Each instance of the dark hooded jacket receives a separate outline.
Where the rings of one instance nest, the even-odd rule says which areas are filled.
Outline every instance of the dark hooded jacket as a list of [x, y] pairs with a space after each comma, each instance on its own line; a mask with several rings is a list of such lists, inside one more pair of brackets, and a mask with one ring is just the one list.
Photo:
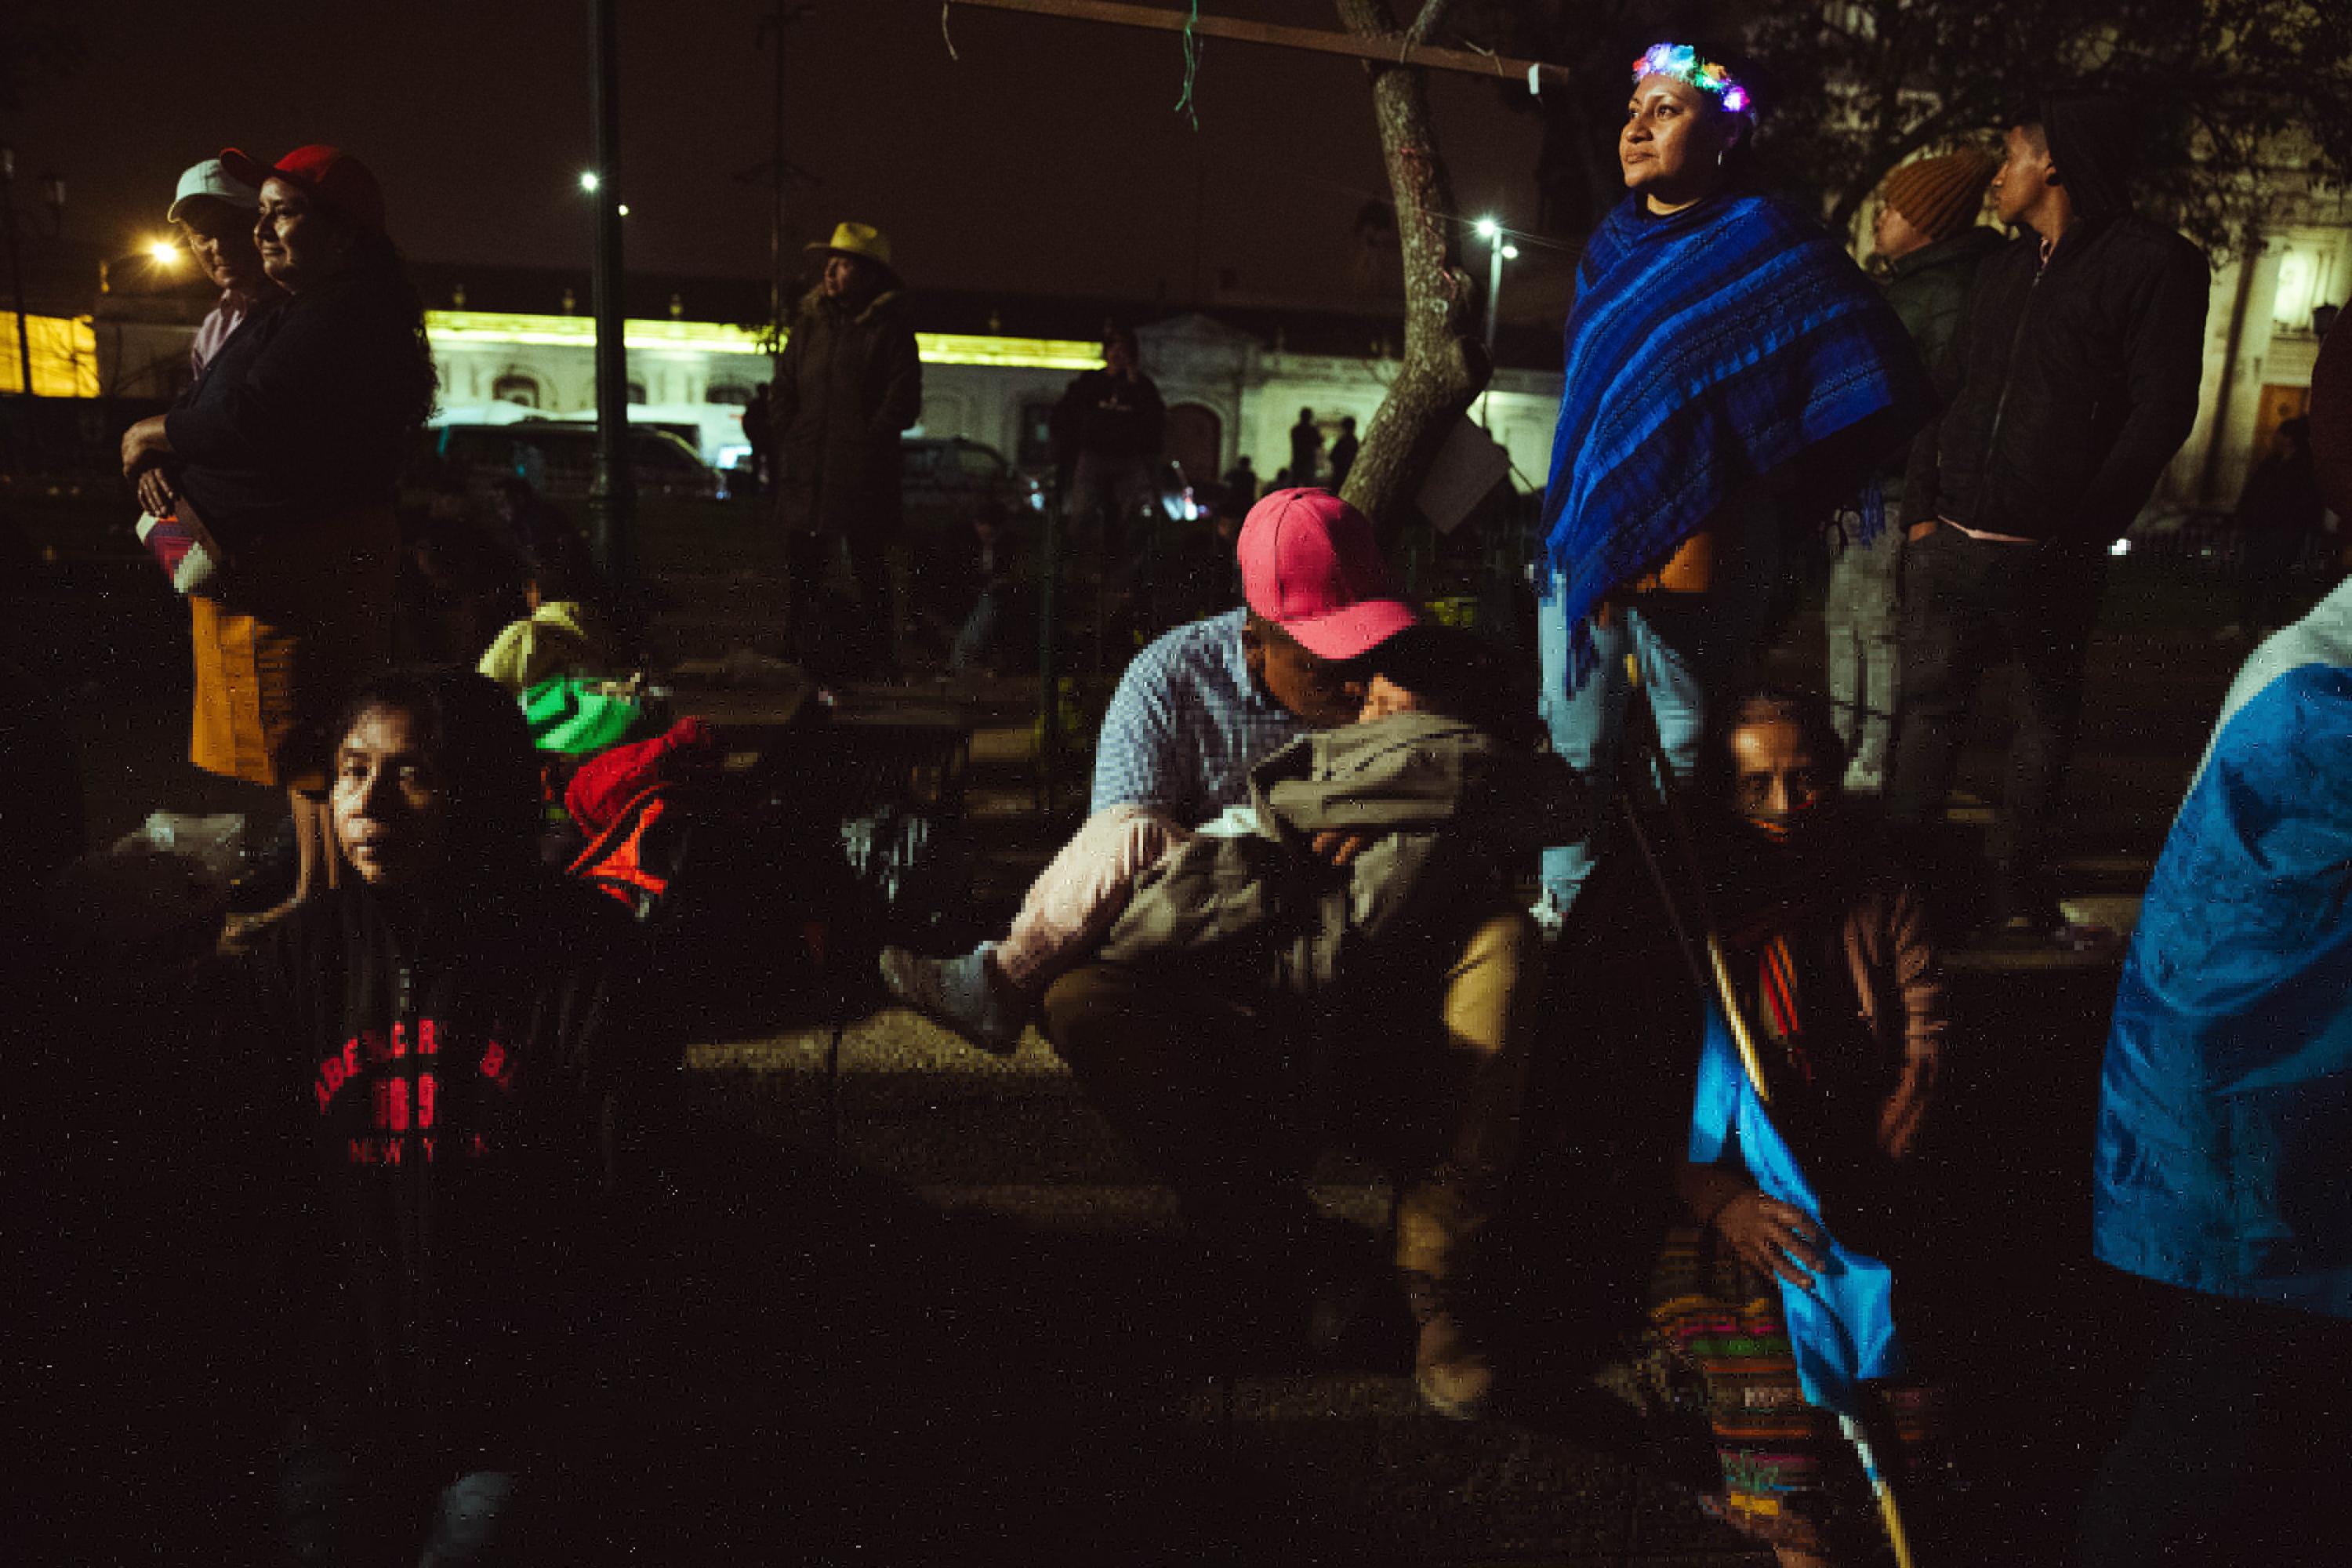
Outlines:
[[[1895, 260], [1888, 268], [1885, 295], [1927, 365], [1937, 365], [1945, 357], [1964, 317], [1967, 304], [1981, 265], [2004, 247], [2003, 236], [1992, 228], [1975, 224], [1955, 235], [1926, 246]], [[1899, 481], [1911, 448], [1907, 443], [1890, 458], [1892, 477]]]
[[1066, 473], [1083, 454], [1115, 459], [1154, 457], [1161, 450], [1166, 416], [1160, 393], [1149, 376], [1120, 377], [1106, 368], [1083, 373], [1070, 383], [1052, 418], [1052, 436], [1057, 461]]
[[2053, 163], [2073, 194], [2076, 218], [2044, 263], [2039, 236], [2029, 232], [1985, 261], [1937, 378], [1948, 406], [1914, 444], [1902, 500], [1906, 524], [1945, 518], [1980, 531], [2092, 545], [2122, 536], [2191, 428], [2197, 409], [2210, 276], [2204, 254], [2171, 229], [2129, 211], [2127, 184], [2137, 132], [2128, 108], [2099, 100], [2052, 104], [2044, 121]]
[[[452, 790], [449, 875], [405, 903], [356, 883], [299, 905], [238, 967], [226, 973], [228, 1037], [272, 1145], [282, 1152], [288, 1402], [321, 1438], [423, 1463], [487, 1452], [514, 1462], [562, 1426], [560, 1411], [584, 1388], [587, 1331], [600, 1321], [626, 1136], [669, 1075], [628, 1004], [635, 928], [618, 904], [535, 863], [528, 813], [498, 806], [519, 831], [477, 832], [457, 818], [493, 797]], [[499, 743], [530, 755], [518, 721]]]
[[390, 503], [415, 424], [427, 402], [421, 381], [432, 373], [417, 337], [414, 299], [389, 260], [347, 272], [293, 296], [268, 300], [244, 321], [165, 417], [173, 481], [228, 552], [360, 507]]
[[771, 404], [779, 467], [779, 521], [792, 532], [897, 534], [903, 524], [899, 438], [921, 414], [921, 364], [904, 292], [891, 287], [854, 312], [814, 289], [802, 302], [772, 383]]

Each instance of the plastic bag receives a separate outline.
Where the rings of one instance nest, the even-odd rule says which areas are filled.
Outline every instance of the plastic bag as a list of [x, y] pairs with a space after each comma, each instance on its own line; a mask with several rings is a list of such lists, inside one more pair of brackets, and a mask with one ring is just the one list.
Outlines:
[[226, 886], [245, 870], [247, 818], [238, 813], [198, 816], [160, 811], [152, 812], [140, 828], [116, 841], [110, 851], [117, 855], [151, 852], [179, 856], [194, 861]]

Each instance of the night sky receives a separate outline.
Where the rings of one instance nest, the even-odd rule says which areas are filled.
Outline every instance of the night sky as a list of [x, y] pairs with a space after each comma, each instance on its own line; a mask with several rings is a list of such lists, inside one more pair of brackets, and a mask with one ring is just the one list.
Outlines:
[[[912, 285], [1189, 300], [1197, 267], [1204, 289], [1228, 271], [1242, 296], [1343, 305], [1357, 276], [1354, 217], [1366, 199], [1386, 195], [1361, 68], [1346, 60], [1206, 39], [1198, 82], [1199, 133], [1171, 110], [1182, 80], [1177, 37], [957, 6], [950, 24], [961, 63], [948, 58], [937, 0], [819, 0], [787, 32], [787, 157], [823, 181], [793, 188], [787, 215], [793, 242], [823, 236], [842, 216], [875, 222], [888, 234]], [[228, 143], [270, 158], [305, 142], [333, 142], [366, 158], [385, 183], [394, 237], [421, 260], [576, 266], [586, 259], [590, 216], [575, 180], [591, 150], [586, 0], [404, 0], [249, 11], [135, 0], [58, 7], [79, 18], [89, 52], [79, 71], [36, 83], [25, 110], [0, 127], [18, 150], [20, 174], [66, 175], [70, 235], [129, 250], [158, 229], [179, 168]], [[624, 171], [630, 266], [652, 271], [761, 276], [767, 267], [768, 191], [733, 178], [768, 158], [771, 65], [754, 37], [761, 0], [622, 0]], [[1494, 83], [1440, 75], [1432, 80], [1440, 136], [1464, 210], [1531, 218], [1537, 121], [1502, 107]], [[1213, 11], [1336, 30], [1337, 9], [1323, 0], [1211, 0]]]

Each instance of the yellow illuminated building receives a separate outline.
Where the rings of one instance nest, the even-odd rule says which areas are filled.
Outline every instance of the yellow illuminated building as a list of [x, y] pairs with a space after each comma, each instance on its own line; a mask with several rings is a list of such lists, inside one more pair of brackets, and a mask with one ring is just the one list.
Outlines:
[[[95, 335], [90, 317], [26, 316], [26, 346], [29, 348], [34, 394], [49, 397], [97, 397], [100, 392]], [[17, 320], [14, 311], [0, 310], [0, 394], [17, 394], [24, 390]]]
[[[593, 347], [596, 332], [593, 317], [432, 310], [426, 313], [427, 332], [435, 342], [451, 347], [498, 346]], [[1099, 345], [1086, 342], [948, 333], [919, 333], [917, 345], [926, 364], [982, 365], [1080, 372], [1100, 364]], [[667, 350], [748, 355], [765, 354], [758, 334], [740, 327], [705, 321], [634, 319], [624, 321], [624, 345], [630, 352]]]

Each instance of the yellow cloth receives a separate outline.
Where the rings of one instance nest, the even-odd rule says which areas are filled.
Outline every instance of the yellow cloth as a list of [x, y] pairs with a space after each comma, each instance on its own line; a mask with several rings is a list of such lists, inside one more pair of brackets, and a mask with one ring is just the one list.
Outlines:
[[221, 575], [222, 597], [190, 597], [194, 681], [190, 758], [204, 770], [250, 783], [323, 789], [331, 727], [352, 685], [387, 663], [391, 649], [391, 608], [399, 535], [389, 505], [326, 518], [310, 528], [290, 531], [241, 552]]
[[478, 672], [519, 694], [545, 679], [572, 672], [611, 673], [618, 663], [608, 628], [593, 609], [577, 602], [558, 601], [542, 604], [529, 618], [512, 623], [501, 631], [478, 665]]

